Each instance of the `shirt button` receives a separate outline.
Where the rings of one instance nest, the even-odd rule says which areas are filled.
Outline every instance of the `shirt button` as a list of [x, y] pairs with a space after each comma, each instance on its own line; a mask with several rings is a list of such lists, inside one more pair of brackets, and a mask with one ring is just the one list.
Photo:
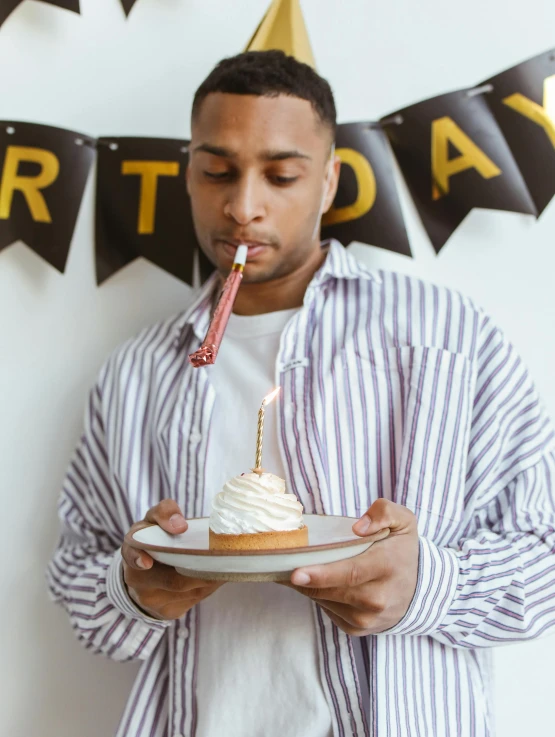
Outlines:
[[190, 433], [189, 438], [189, 442], [194, 445], [199, 444], [202, 438], [201, 434], [198, 432], [194, 431]]
[[189, 628], [187, 627], [183, 627], [178, 630], [178, 635], [177, 633], [178, 638], [184, 640], [188, 638], [190, 633]]

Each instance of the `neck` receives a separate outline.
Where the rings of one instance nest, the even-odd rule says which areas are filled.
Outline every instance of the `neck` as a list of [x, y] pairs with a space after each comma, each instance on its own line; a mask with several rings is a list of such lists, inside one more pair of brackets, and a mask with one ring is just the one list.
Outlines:
[[290, 309], [302, 306], [306, 290], [315, 273], [325, 260], [327, 251], [317, 247], [310, 258], [294, 271], [284, 276], [258, 283], [242, 283], [237, 294], [233, 310], [234, 314], [246, 316], [261, 314], [282, 310]]

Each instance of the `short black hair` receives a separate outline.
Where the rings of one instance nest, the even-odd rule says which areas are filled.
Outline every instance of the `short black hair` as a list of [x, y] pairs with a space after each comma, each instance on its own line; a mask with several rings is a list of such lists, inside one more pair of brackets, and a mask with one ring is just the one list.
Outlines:
[[202, 103], [209, 94], [218, 92], [231, 94], [276, 97], [280, 95], [286, 95], [306, 100], [311, 104], [321, 121], [329, 127], [335, 141], [336, 129], [336, 108], [332, 90], [328, 82], [317, 74], [313, 68], [278, 50], [249, 51], [220, 61], [196, 91], [192, 108], [192, 119], [196, 117]]

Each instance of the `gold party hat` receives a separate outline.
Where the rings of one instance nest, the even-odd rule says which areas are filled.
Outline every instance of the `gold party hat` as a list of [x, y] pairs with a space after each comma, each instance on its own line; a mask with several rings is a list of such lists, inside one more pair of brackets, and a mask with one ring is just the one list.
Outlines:
[[256, 51], [277, 49], [315, 68], [315, 62], [306, 27], [299, 2], [299, 0], [273, 0], [272, 3], [245, 49], [247, 51]]

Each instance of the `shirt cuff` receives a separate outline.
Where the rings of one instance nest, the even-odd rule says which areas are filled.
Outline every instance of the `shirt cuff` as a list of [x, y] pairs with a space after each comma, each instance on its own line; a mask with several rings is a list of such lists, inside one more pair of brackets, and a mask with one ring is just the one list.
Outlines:
[[439, 548], [431, 540], [421, 537], [420, 542], [418, 576], [415, 594], [407, 612], [401, 621], [397, 625], [381, 634], [394, 635], [412, 635], [419, 636], [428, 635], [438, 630], [445, 618], [452, 604], [456, 594], [459, 574], [459, 562], [456, 552], [448, 548]]
[[141, 621], [152, 626], [164, 629], [172, 623], [168, 620], [161, 620], [151, 617], [139, 608], [131, 598], [126, 587], [123, 576], [123, 559], [121, 555], [121, 549], [115, 550], [115, 552], [109, 568], [107, 572], [106, 587], [106, 595], [109, 600], [119, 611], [128, 616]]

